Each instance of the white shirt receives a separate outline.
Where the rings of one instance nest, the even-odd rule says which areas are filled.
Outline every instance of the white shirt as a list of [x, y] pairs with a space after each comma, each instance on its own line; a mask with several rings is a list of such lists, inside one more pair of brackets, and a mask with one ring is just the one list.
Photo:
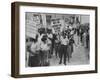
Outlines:
[[53, 38], [53, 35], [51, 34], [47, 34], [47, 35], [49, 38]]
[[74, 30], [71, 30], [70, 34], [73, 35], [74, 34]]
[[64, 39], [61, 35], [61, 44], [65, 45], [69, 45], [68, 44], [69, 41], [67, 37]]
[[40, 50], [40, 45], [37, 41], [36, 43], [33, 42], [31, 46], [31, 51], [35, 53], [36, 51]]
[[43, 43], [41, 40], [40, 46], [41, 50], [45, 51], [49, 50], [49, 47], [47, 43]]
[[44, 35], [45, 34], [41, 34], [40, 36], [39, 34], [38, 41], [40, 43], [42, 38]]
[[59, 35], [57, 35], [57, 39], [54, 41], [57, 43], [59, 43], [60, 39]]
[[70, 27], [68, 28], [72, 30], [72, 26], [68, 26]]
[[54, 35], [55, 31], [54, 28], [52, 28], [52, 32]]
[[47, 38], [47, 44], [51, 44], [52, 43], [50, 39]]

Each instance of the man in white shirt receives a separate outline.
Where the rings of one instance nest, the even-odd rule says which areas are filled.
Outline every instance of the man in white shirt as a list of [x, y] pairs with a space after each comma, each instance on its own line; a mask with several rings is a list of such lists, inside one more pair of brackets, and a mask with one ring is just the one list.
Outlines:
[[63, 63], [62, 62], [62, 57], [63, 59], [64, 65], [66, 65], [66, 59], [67, 51], [67, 47], [69, 42], [68, 38], [64, 33], [61, 37], [61, 41], [60, 54], [60, 60], [59, 64]]

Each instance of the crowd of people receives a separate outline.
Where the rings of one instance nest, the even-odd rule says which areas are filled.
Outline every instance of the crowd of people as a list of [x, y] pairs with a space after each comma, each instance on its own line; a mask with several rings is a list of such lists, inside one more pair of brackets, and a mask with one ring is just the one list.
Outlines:
[[[59, 63], [57, 64], [62, 64], [67, 65], [67, 62], [70, 63], [70, 60], [73, 56], [72, 55], [74, 51], [74, 44], [77, 48], [77, 46], [79, 43], [79, 42], [82, 43], [82, 47], [83, 46], [87, 49], [89, 49], [89, 28], [87, 28], [83, 29], [82, 26], [83, 25], [79, 25], [75, 28], [70, 25], [69, 25], [65, 27], [64, 27], [62, 31], [56, 32], [53, 31], [53, 28], [40, 28], [38, 29], [38, 33], [36, 34], [34, 34], [34, 38], [30, 38], [29, 42], [27, 38], [26, 40], [26, 44], [28, 43], [28, 45], [26, 45], [26, 47], [28, 54], [29, 52], [29, 57], [27, 58], [28, 60], [28, 65], [29, 67], [42, 66], [50, 66], [50, 59], [52, 59], [52, 56], [56, 56], [54, 57], [59, 58], [58, 61], [59, 59]], [[74, 35], [77, 35], [78, 40], [78, 43], [76, 43], [75, 38], [74, 40]], [[89, 27], [89, 26], [90, 25], [86, 26]]]

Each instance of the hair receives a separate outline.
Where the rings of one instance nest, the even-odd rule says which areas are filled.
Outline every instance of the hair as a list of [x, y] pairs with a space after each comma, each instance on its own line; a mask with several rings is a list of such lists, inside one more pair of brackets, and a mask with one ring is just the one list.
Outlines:
[[26, 42], [28, 42], [28, 38], [26, 38]]
[[47, 39], [47, 35], [45, 35], [40, 39], [44, 42], [44, 44]]
[[34, 38], [30, 38], [30, 40], [31, 42], [35, 42], [35, 39]]
[[38, 35], [36, 35], [36, 40], [38, 40]]
[[62, 35], [63, 36], [61, 37], [66, 38], [66, 34], [63, 30]]
[[38, 40], [38, 36], [37, 34], [35, 38], [30, 38], [30, 41], [34, 42], [35, 44]]

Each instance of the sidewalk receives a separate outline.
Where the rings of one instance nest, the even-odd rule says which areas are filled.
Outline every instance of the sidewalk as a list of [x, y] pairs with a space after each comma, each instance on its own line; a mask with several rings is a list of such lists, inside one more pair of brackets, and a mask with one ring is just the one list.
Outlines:
[[[71, 57], [70, 62], [69, 64], [68, 61], [66, 66], [69, 65], [80, 65], [89, 64], [89, 60], [88, 57], [89, 51], [84, 48], [85, 47], [81, 45], [83, 44], [79, 43], [76, 48], [76, 46], [74, 46], [74, 52], [72, 54], [72, 59]], [[59, 64], [59, 58], [56, 58], [54, 54], [50, 60], [50, 66], [58, 66], [59, 65], [60, 66], [65, 64]], [[77, 36], [75, 34], [75, 41], [77, 44], [78, 39], [77, 41]]]

